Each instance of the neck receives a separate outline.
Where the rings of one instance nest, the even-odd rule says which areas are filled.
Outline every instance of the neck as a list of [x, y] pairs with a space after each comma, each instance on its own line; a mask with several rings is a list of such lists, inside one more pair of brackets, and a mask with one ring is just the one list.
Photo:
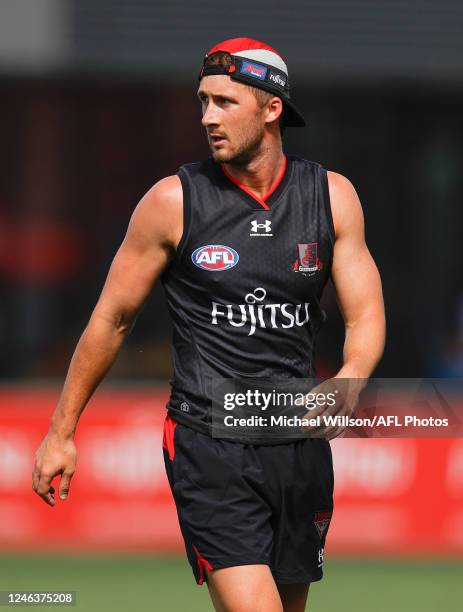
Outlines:
[[258, 196], [262, 198], [269, 192], [277, 178], [280, 176], [285, 164], [285, 156], [281, 148], [274, 147], [260, 152], [245, 164], [235, 164], [231, 162], [223, 164], [224, 169], [236, 180], [247, 187]]

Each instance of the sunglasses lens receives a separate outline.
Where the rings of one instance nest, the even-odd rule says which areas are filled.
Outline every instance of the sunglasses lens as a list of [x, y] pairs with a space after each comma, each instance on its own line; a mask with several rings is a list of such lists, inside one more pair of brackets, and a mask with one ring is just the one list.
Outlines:
[[219, 51], [209, 56], [205, 59], [204, 66], [209, 67], [213, 67], [220, 66], [226, 69], [228, 69], [233, 63], [231, 55], [228, 53]]

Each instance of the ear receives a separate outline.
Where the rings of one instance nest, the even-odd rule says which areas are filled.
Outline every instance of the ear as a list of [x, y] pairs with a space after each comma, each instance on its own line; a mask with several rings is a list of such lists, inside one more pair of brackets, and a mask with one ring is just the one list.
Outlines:
[[282, 100], [278, 97], [274, 96], [268, 103], [267, 108], [267, 116], [264, 123], [271, 123], [279, 119], [283, 112], [283, 105]]

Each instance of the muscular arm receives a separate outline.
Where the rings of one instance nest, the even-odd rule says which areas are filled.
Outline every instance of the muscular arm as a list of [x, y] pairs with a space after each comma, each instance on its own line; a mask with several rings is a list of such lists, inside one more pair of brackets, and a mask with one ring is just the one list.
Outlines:
[[[351, 415], [357, 403], [359, 394], [376, 366], [383, 352], [385, 339], [385, 318], [380, 276], [365, 242], [363, 213], [359, 199], [352, 185], [345, 177], [333, 172], [328, 172], [329, 191], [335, 231], [335, 241], [331, 276], [335, 287], [337, 300], [345, 325], [345, 340], [343, 354], [343, 364], [334, 378], [324, 381], [310, 392], [326, 393], [339, 392], [343, 401], [336, 401], [333, 405], [317, 407], [309, 413], [311, 418], [326, 415], [338, 416]], [[344, 425], [328, 425], [323, 423], [317, 427], [301, 428], [313, 437], [332, 439], [342, 434], [345, 429]]]
[[359, 199], [353, 186], [345, 177], [333, 172], [328, 172], [329, 191], [336, 236], [332, 269], [332, 279], [335, 287], [338, 304], [345, 323], [345, 340], [343, 354], [343, 365], [336, 377], [366, 379], [371, 375], [383, 353], [385, 340], [385, 315], [380, 276], [377, 268], [365, 242], [363, 213]]
[[50, 484], [54, 476], [61, 473], [60, 494], [68, 491], [71, 477], [75, 467], [75, 450], [73, 438], [79, 418], [92, 394], [113, 363], [124, 340], [133, 326], [137, 315], [153, 286], [166, 266], [179, 241], [182, 230], [182, 212], [183, 204], [181, 184], [178, 176], [171, 176], [162, 180], [151, 188], [138, 204], [131, 218], [125, 238], [115, 256], [99, 299], [73, 354], [60, 398], [51, 420], [50, 429], [37, 452], [33, 475], [33, 488], [49, 505], [54, 505], [54, 491]]

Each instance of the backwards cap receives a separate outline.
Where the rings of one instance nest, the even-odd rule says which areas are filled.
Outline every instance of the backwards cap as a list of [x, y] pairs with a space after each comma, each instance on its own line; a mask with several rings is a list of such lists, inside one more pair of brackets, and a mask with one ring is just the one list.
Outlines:
[[212, 47], [205, 55], [202, 68], [199, 74], [199, 81], [204, 76], [215, 74], [225, 74], [236, 80], [266, 91], [282, 99], [284, 106], [284, 122], [286, 126], [302, 127], [306, 125], [304, 118], [294, 105], [290, 99], [288, 71], [286, 64], [277, 50], [262, 42], [254, 39], [241, 37], [225, 40]]

